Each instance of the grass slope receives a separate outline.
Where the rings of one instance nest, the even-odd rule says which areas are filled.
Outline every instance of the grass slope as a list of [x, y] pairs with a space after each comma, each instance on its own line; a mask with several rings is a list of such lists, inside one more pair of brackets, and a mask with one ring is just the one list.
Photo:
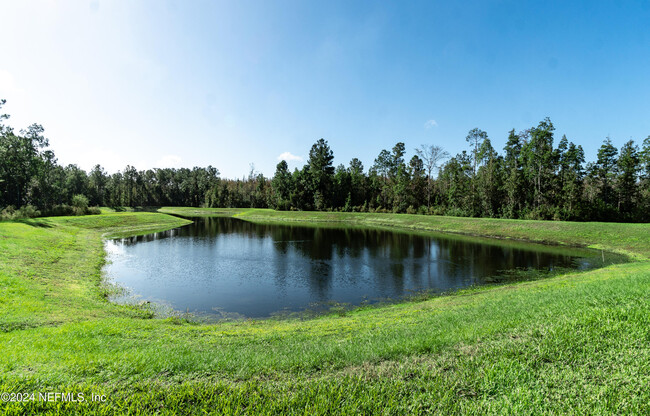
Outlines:
[[[377, 214], [279, 213], [266, 210], [211, 210], [164, 208], [175, 215], [233, 215], [254, 221], [332, 221], [484, 235], [589, 246], [628, 253], [641, 261], [537, 281], [462, 291], [455, 295], [307, 320], [269, 320], [200, 325], [177, 319], [150, 319], [147, 311], [108, 303], [104, 298], [100, 269], [103, 259], [101, 236], [140, 233], [179, 226], [183, 219], [152, 213], [104, 214], [100, 216], [38, 219], [19, 223], [0, 223], [0, 310], [1, 392], [82, 392], [87, 400], [83, 403], [32, 401], [0, 404], [7, 415], [35, 412], [165, 414], [311, 414], [356, 413], [369, 414], [460, 413], [464, 414], [541, 413], [635, 414], [650, 413], [650, 256], [649, 225], [556, 223]], [[90, 393], [107, 395], [107, 402], [90, 402]]]

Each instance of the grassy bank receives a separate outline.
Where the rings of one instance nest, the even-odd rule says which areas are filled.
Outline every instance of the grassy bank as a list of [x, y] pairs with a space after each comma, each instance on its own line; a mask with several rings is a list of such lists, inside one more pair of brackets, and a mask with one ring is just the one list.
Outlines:
[[[151, 414], [155, 413], [330, 414], [334, 413], [397, 414], [430, 412], [474, 414], [531, 413], [646, 413], [650, 412], [650, 308], [650, 241], [648, 225], [556, 223], [377, 214], [289, 213], [260, 210], [209, 210], [164, 208], [178, 215], [232, 215], [260, 222], [329, 221], [492, 236], [590, 246], [626, 253], [641, 261], [543, 280], [463, 291], [456, 295], [308, 320], [250, 321], [200, 325], [177, 319], [151, 319], [148, 310], [111, 304], [105, 300], [105, 288], [101, 281], [102, 235], [120, 236], [175, 227], [185, 222], [180, 218], [151, 213], [103, 214], [99, 216], [51, 218], [0, 224], [0, 310], [1, 392], [83, 392], [86, 403], [32, 402], [0, 404], [8, 415], [42, 411]], [[90, 402], [90, 393], [108, 396], [106, 402]]]
[[3, 290], [0, 302], [0, 332], [7, 332], [34, 327], [49, 326], [115, 315], [122, 316], [146, 316], [143, 311], [131, 308], [116, 308], [105, 299], [109, 289], [101, 280], [100, 271], [104, 261], [102, 236], [118, 237], [124, 234], [134, 235], [148, 233], [183, 225], [190, 221], [161, 214], [134, 215], [130, 214], [111, 214], [98, 216], [44, 218], [0, 223], [0, 277]]

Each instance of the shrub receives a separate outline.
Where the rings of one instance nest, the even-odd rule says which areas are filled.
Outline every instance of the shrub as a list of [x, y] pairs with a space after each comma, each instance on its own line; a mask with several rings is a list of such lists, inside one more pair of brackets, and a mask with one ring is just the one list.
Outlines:
[[444, 207], [438, 206], [434, 207], [430, 207], [429, 212], [430, 215], [447, 215]]
[[53, 216], [70, 216], [75, 214], [74, 208], [72, 206], [65, 204], [59, 204], [61, 205], [56, 205], [52, 207], [50, 211], [47, 212], [48, 215]]
[[39, 217], [42, 213], [34, 206], [29, 204], [21, 207], [17, 210], [12, 206], [8, 206], [4, 208], [0, 214], [0, 220], [10, 220]]
[[88, 209], [88, 204], [89, 202], [87, 197], [83, 195], [79, 194], [78, 195], [74, 195], [72, 199], [72, 205], [74, 209], [75, 215], [85, 215]]
[[16, 212], [16, 218], [32, 218], [37, 217], [41, 215], [41, 212], [34, 206], [30, 204], [23, 206]]
[[74, 207], [70, 205], [64, 204], [60, 204], [54, 206], [48, 210], [43, 213], [46, 216], [61, 216], [84, 215], [90, 215], [88, 214], [97, 215], [102, 213], [99, 207], [87, 207], [84, 211], [80, 211], [79, 207]]
[[6, 207], [0, 212], [0, 219], [5, 220], [10, 220], [14, 218], [15, 212], [15, 208], [11, 205], [10, 205]]

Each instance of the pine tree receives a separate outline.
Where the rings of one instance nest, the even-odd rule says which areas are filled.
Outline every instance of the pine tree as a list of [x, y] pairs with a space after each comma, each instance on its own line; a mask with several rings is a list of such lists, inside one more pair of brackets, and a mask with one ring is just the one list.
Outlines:
[[333, 160], [333, 153], [328, 144], [325, 140], [321, 138], [313, 145], [309, 153], [309, 159], [307, 165], [313, 184], [313, 189], [314, 207], [318, 210], [333, 206], [331, 196], [334, 171]]
[[505, 198], [505, 203], [503, 207], [503, 215], [508, 218], [518, 218], [523, 206], [522, 190], [523, 182], [523, 172], [520, 159], [521, 159], [522, 141], [519, 135], [516, 134], [513, 128], [509, 133], [508, 139], [504, 149], [505, 153], [504, 162], [504, 175], [505, 177], [503, 187]]
[[271, 181], [271, 185], [273, 190], [273, 205], [276, 209], [285, 210], [289, 209], [290, 201], [290, 196], [292, 189], [292, 176], [288, 169], [287, 161], [283, 160], [277, 164], [275, 173]]
[[598, 211], [597, 215], [602, 219], [607, 220], [615, 218], [616, 206], [615, 208], [616, 197], [614, 189], [614, 182], [618, 171], [617, 156], [618, 150], [612, 144], [611, 140], [608, 136], [599, 150], [596, 164], [594, 165], [595, 175], [597, 181]]
[[641, 169], [638, 148], [631, 139], [621, 149], [617, 164], [619, 175], [617, 179], [618, 201], [618, 210], [621, 215], [628, 220], [634, 218], [633, 214], [636, 209], [638, 198], [638, 174]]
[[554, 181], [557, 168], [557, 155], [553, 148], [553, 133], [555, 129], [550, 119], [546, 118], [530, 131], [530, 140], [522, 148], [522, 157], [524, 173], [524, 180], [529, 191], [527, 200], [530, 217], [540, 219], [551, 219], [554, 204], [552, 191], [555, 186]]

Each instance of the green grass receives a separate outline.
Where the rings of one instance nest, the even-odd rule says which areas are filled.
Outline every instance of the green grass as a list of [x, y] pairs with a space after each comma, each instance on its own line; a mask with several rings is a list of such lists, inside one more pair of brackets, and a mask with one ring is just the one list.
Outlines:
[[160, 214], [115, 214], [95, 216], [44, 218], [0, 223], [0, 275], [3, 291], [0, 300], [0, 331], [4, 332], [33, 327], [57, 325], [65, 323], [109, 316], [146, 316], [143, 311], [131, 308], [116, 308], [105, 300], [107, 288], [101, 280], [100, 271], [104, 261], [102, 236], [118, 237], [125, 234], [133, 235], [148, 233], [186, 224], [187, 220]]
[[227, 215], [262, 222], [314, 221], [402, 228], [425, 232], [440, 231], [596, 247], [629, 255], [639, 261], [541, 280], [466, 290], [450, 296], [355, 311], [308, 320], [266, 320], [229, 322], [212, 325], [197, 324], [178, 319], [150, 319], [150, 311], [107, 303], [101, 276], [103, 257], [101, 237], [151, 232], [183, 224], [180, 218], [150, 213], [103, 214], [99, 216], [51, 218], [0, 224], [0, 352], [0, 392], [71, 392], [108, 395], [105, 403], [12, 403], [0, 409], [8, 414], [51, 413], [216, 414], [410, 414], [431, 412], [445, 414], [538, 414], [542, 413], [643, 414], [650, 413], [650, 241], [648, 225], [514, 221], [380, 214], [350, 214], [283, 212], [264, 210], [203, 210], [192, 208], [162, 208], [177, 215]]

